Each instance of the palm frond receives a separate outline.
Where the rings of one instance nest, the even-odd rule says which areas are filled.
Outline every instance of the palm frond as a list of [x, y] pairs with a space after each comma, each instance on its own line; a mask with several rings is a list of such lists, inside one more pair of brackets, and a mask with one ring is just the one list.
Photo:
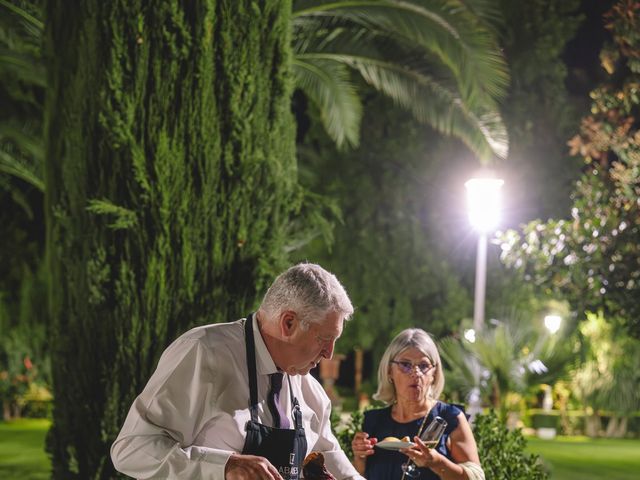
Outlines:
[[466, 101], [481, 101], [488, 96], [497, 98], [505, 93], [508, 82], [508, 71], [493, 34], [477, 17], [472, 6], [479, 11], [479, 3], [468, 3], [453, 1], [417, 0], [407, 1], [372, 0], [359, 2], [343, 1], [321, 1], [296, 3], [294, 10], [294, 32], [296, 22], [302, 17], [316, 17], [326, 23], [334, 17], [339, 25], [349, 22], [400, 40], [407, 45], [418, 45], [434, 54], [453, 72], [458, 80], [461, 94]]
[[494, 155], [502, 158], [506, 157], [508, 146], [506, 129], [497, 111], [471, 112], [455, 92], [446, 88], [445, 83], [438, 81], [431, 76], [409, 67], [372, 58], [327, 53], [323, 54], [300, 54], [300, 58], [345, 64], [358, 71], [366, 82], [392, 99], [400, 106], [412, 112], [416, 119], [431, 126], [442, 133], [454, 135], [462, 140], [483, 160], [491, 159]]
[[500, 8], [499, 3], [494, 0], [463, 0], [459, 2], [470, 12], [470, 14], [475, 16], [489, 28], [494, 29], [501, 28], [504, 24], [504, 18], [502, 15]]
[[0, 71], [2, 75], [13, 74], [24, 83], [31, 84], [38, 87], [46, 87], [45, 69], [39, 58], [36, 58], [31, 55], [0, 48]]
[[506, 129], [497, 110], [476, 108], [477, 113], [472, 112], [469, 107], [454, 91], [447, 89], [443, 83], [419, 72], [388, 63], [372, 62], [365, 59], [352, 60], [354, 66], [368, 83], [386, 94], [403, 107], [411, 111], [418, 120], [431, 126], [442, 133], [451, 134], [458, 137], [483, 160], [491, 159], [494, 155], [505, 159], [508, 149], [508, 139]]
[[293, 62], [293, 73], [296, 86], [302, 90], [320, 109], [323, 126], [340, 149], [347, 145], [354, 147], [358, 146], [360, 124], [362, 113], [362, 107], [354, 85], [350, 80], [350, 74], [346, 66], [330, 59], [297, 56]]
[[441, 356], [444, 360], [447, 367], [447, 385], [454, 389], [463, 391], [466, 394], [470, 393], [473, 388], [480, 384], [482, 375], [482, 367], [477, 358], [470, 354], [459, 340], [449, 337], [442, 339], [439, 343], [439, 349]]
[[[296, 61], [314, 62], [318, 67], [328, 66], [344, 74], [335, 64], [343, 64], [358, 72], [366, 82], [412, 113], [420, 121], [430, 125], [440, 132], [460, 137], [483, 161], [506, 156], [508, 147], [507, 133], [495, 102], [505, 91], [508, 80], [506, 65], [496, 46], [491, 30], [484, 25], [499, 18], [498, 10], [481, 0], [457, 1], [405, 1], [375, 0], [353, 1], [297, 1], [294, 6], [293, 44]], [[328, 71], [325, 77], [333, 75]]]
[[0, 7], [4, 8], [20, 19], [26, 27], [30, 27], [27, 31], [35, 35], [42, 32], [44, 29], [44, 25], [43, 21], [32, 13], [6, 0], [0, 0]]
[[37, 169], [33, 166], [2, 150], [0, 150], [0, 173], [2, 173], [16, 177], [30, 184], [44, 193], [44, 182]]

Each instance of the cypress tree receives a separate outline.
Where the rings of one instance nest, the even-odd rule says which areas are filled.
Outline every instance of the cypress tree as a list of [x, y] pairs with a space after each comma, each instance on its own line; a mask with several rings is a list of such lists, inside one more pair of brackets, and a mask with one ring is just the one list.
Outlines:
[[46, 103], [46, 172], [47, 258], [50, 274], [50, 309], [54, 331], [51, 336], [55, 402], [53, 424], [47, 442], [53, 461], [53, 478], [111, 478], [115, 476], [108, 452], [134, 397], [143, 387], [165, 346], [188, 326], [236, 319], [254, 305], [256, 294], [284, 264], [284, 225], [299, 199], [295, 168], [293, 120], [290, 113], [290, 2], [281, 0], [115, 1], [89, 0], [71, 5], [61, 0], [50, 0], [46, 6], [45, 51], [49, 84]]

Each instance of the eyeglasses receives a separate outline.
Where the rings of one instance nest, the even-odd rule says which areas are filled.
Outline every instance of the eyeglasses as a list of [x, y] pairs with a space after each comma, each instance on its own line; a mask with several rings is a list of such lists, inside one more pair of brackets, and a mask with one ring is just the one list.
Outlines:
[[422, 362], [415, 364], [411, 362], [407, 361], [397, 361], [393, 360], [389, 363], [396, 364], [403, 374], [409, 374], [413, 371], [416, 366], [422, 374], [426, 374], [437, 366], [433, 365], [427, 362]]

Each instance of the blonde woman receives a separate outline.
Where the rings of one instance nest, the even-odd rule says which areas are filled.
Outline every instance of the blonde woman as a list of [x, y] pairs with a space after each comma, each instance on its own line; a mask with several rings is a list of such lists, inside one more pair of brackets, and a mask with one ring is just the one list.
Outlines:
[[[421, 480], [471, 480], [484, 479], [474, 437], [465, 415], [459, 408], [438, 400], [445, 382], [439, 354], [436, 346], [429, 334], [420, 329], [406, 329], [396, 336], [386, 350], [381, 360], [378, 373], [379, 384], [375, 399], [385, 402], [389, 406], [365, 412], [362, 432], [356, 433], [352, 441], [355, 468], [369, 480], [387, 480], [412, 479], [417, 477]], [[438, 415], [447, 421], [447, 429], [436, 448], [428, 448], [417, 435], [422, 428], [433, 420]], [[416, 445], [399, 451], [376, 448], [374, 444], [390, 436], [399, 438], [408, 437]], [[402, 466], [409, 458], [420, 468], [410, 477], [403, 474]]]

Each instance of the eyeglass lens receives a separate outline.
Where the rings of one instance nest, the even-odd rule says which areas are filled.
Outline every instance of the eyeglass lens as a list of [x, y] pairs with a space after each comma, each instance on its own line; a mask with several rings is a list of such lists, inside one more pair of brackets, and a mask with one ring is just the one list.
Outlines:
[[394, 361], [392, 362], [398, 365], [400, 369], [403, 373], [409, 373], [417, 366], [421, 373], [425, 374], [435, 366], [425, 362], [423, 362], [416, 364], [406, 361]]

